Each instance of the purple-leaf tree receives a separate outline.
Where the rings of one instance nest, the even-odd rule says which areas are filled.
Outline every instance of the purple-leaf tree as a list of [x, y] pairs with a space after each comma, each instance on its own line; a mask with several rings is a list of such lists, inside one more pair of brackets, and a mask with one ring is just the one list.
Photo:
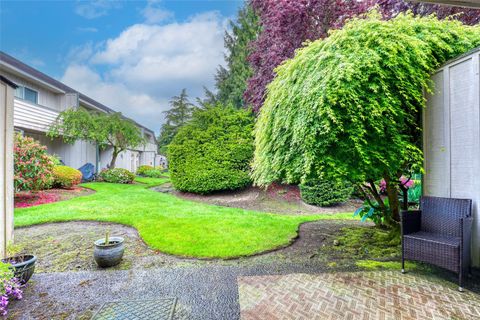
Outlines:
[[285, 60], [294, 56], [295, 50], [308, 40], [314, 40], [326, 37], [330, 28], [340, 28], [348, 18], [364, 13], [377, 5], [386, 19], [396, 16], [400, 12], [411, 10], [414, 14], [425, 15], [436, 13], [439, 18], [444, 18], [452, 15], [463, 22], [472, 25], [480, 22], [480, 10], [410, 2], [399, 0], [365, 0], [361, 1], [353, 0], [251, 0], [251, 4], [260, 18], [262, 30], [257, 39], [251, 43], [253, 52], [249, 55], [248, 60], [253, 70], [253, 76], [249, 79], [244, 97], [246, 102], [253, 107], [253, 111], [258, 111], [263, 103], [267, 84], [275, 77], [274, 69]]

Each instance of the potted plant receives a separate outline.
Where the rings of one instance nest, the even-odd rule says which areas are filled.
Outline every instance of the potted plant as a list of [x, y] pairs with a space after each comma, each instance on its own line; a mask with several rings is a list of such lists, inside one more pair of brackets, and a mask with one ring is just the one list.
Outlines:
[[94, 258], [98, 266], [104, 268], [114, 266], [120, 263], [121, 259], [122, 259], [125, 247], [124, 246], [124, 239], [121, 237], [109, 237], [109, 231], [107, 231], [105, 237], [94, 242], [95, 246], [94, 253]]
[[10, 267], [13, 271], [15, 279], [16, 278], [23, 284], [27, 283], [29, 279], [30, 279], [34, 272], [35, 266], [36, 260], [37, 262], [37, 257], [33, 255], [25, 254], [27, 255], [17, 255], [12, 257], [8, 257], [2, 260], [3, 263], [10, 264]]

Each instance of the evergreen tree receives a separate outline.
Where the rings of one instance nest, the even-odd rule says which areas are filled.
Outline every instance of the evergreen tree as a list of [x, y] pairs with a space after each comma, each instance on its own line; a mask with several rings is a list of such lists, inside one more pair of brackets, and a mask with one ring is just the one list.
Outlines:
[[162, 125], [159, 138], [158, 137], [159, 152], [162, 154], [166, 154], [167, 147], [173, 139], [178, 130], [182, 126], [191, 119], [193, 110], [195, 109], [195, 106], [189, 101], [186, 89], [182, 89], [180, 95], [174, 97], [170, 100], [170, 104], [171, 108], [164, 112], [165, 116], [165, 123]]
[[259, 20], [251, 6], [248, 4], [239, 10], [237, 21], [230, 21], [231, 32], [225, 32], [224, 42], [227, 53], [225, 57], [226, 63], [226, 67], [220, 66], [215, 77], [217, 91], [216, 100], [225, 105], [232, 105], [239, 108], [245, 106], [243, 96], [246, 89], [247, 79], [251, 77], [253, 72], [246, 59], [250, 53], [250, 42], [255, 40], [260, 30]]

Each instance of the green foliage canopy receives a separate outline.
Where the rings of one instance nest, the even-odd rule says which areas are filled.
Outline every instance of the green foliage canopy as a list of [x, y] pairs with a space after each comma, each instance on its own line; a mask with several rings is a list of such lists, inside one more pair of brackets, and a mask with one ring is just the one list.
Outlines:
[[253, 117], [250, 111], [241, 109], [236, 109], [231, 106], [216, 105], [195, 112], [191, 121], [179, 130], [168, 149], [169, 169], [174, 187], [179, 190], [197, 193], [207, 193], [222, 190], [231, 190], [244, 187], [251, 183], [250, 174], [250, 163], [253, 156]]
[[253, 72], [247, 60], [251, 50], [250, 45], [251, 41], [255, 40], [261, 29], [258, 16], [255, 13], [250, 4], [247, 4], [239, 10], [236, 22], [230, 21], [230, 32], [225, 32], [224, 42], [227, 53], [225, 57], [226, 63], [226, 67], [220, 66], [215, 77], [216, 79], [216, 86], [218, 90], [216, 99], [225, 105], [232, 105], [238, 108], [245, 107], [243, 96], [247, 85], [247, 80], [252, 76]]
[[160, 131], [160, 135], [158, 139], [159, 151], [162, 154], [166, 154], [167, 148], [180, 128], [187, 122], [191, 119], [195, 106], [189, 101], [188, 96], [186, 89], [183, 89], [179, 95], [172, 98], [170, 102], [170, 109], [164, 112], [165, 116], [165, 122], [162, 126]]
[[420, 113], [425, 104], [423, 90], [429, 88], [431, 73], [445, 61], [480, 45], [480, 26], [471, 27], [452, 20], [439, 20], [434, 17], [414, 17], [410, 14], [402, 14], [388, 21], [384, 21], [374, 12], [364, 19], [353, 19], [346, 24], [343, 29], [332, 31], [328, 38], [316, 41], [297, 51], [294, 58], [285, 62], [276, 69], [276, 77], [268, 87], [268, 93], [255, 127], [255, 149], [253, 177], [257, 185], [266, 185], [274, 181], [293, 183], [303, 182], [321, 175], [335, 176], [357, 183], [385, 178], [389, 191], [396, 192], [397, 187], [393, 186], [404, 171], [422, 164], [422, 152], [420, 146]]
[[50, 137], [61, 137], [65, 143], [73, 143], [78, 140], [83, 140], [95, 143], [102, 149], [110, 146], [113, 148], [112, 159], [109, 167], [114, 169], [117, 155], [128, 148], [134, 148], [146, 142], [140, 130], [136, 124], [122, 116], [121, 113], [112, 113], [90, 112], [83, 108], [76, 109], [70, 108], [60, 113], [55, 122], [51, 125], [47, 134]]

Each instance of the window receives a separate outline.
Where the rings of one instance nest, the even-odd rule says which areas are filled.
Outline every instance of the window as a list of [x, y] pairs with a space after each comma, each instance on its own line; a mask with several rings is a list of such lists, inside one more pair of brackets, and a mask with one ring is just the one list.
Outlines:
[[16, 88], [15, 95], [16, 97], [29, 101], [33, 103], [38, 104], [38, 92], [29, 88], [20, 86]]
[[28, 101], [32, 102], [36, 104], [38, 103], [38, 92], [31, 89], [25, 87], [24, 90], [24, 99]]
[[24, 94], [23, 96], [23, 94], [24, 90], [23, 92], [24, 87], [18, 86], [15, 91], [15, 97], [17, 97], [23, 99]]

